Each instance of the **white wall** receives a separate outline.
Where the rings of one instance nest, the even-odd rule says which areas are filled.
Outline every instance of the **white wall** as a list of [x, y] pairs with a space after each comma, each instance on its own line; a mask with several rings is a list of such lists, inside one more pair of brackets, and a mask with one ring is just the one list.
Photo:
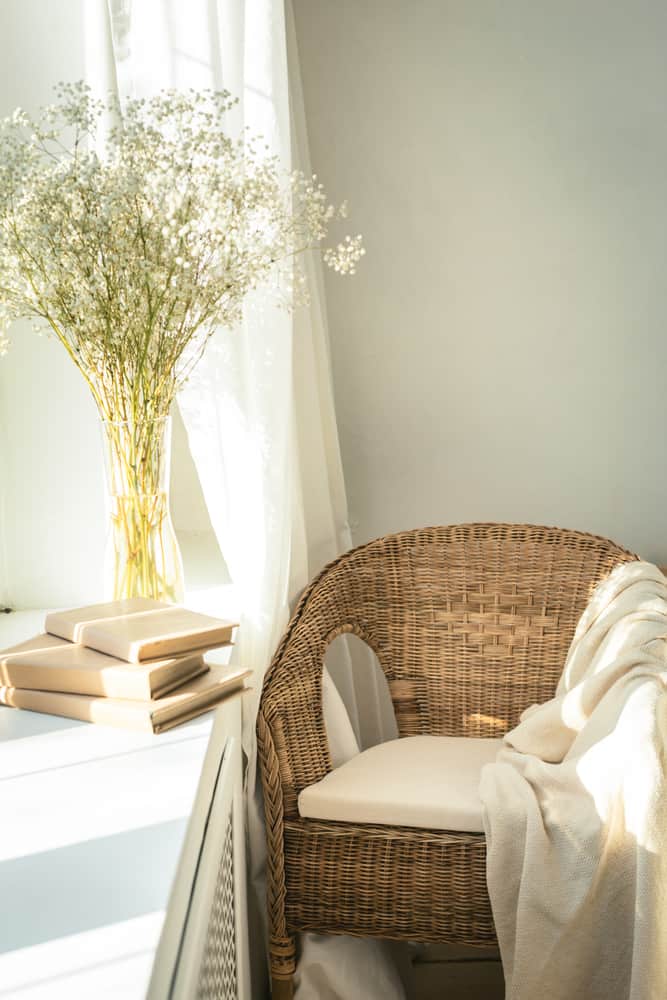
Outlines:
[[[2, 480], [6, 495], [7, 588], [9, 602], [18, 607], [75, 602], [88, 593], [98, 595], [101, 582], [100, 560], [104, 542], [103, 493], [95, 412], [82, 380], [58, 344], [48, 338], [36, 338], [28, 323], [13, 328], [11, 352], [0, 361], [0, 417], [4, 432], [5, 456]], [[0, 8], [0, 115], [6, 116], [19, 104], [31, 112], [53, 99], [52, 87], [58, 80], [83, 78], [85, 67], [84, 36], [80, 0], [60, 0], [56, 5], [38, 0], [4, 0]]]
[[365, 233], [369, 253], [353, 280], [326, 277], [337, 408], [349, 500], [358, 540], [415, 525], [489, 519], [561, 524], [609, 536], [656, 561], [667, 562], [667, 280], [667, 7], [656, 0], [560, 0], [336, 0], [294, 0], [313, 165], [333, 196], [350, 198], [353, 230]]
[[[17, 608], [46, 607], [90, 602], [101, 598], [106, 525], [101, 444], [96, 411], [82, 378], [54, 339], [35, 337], [29, 324], [17, 325], [12, 332], [13, 347], [0, 363], [0, 600]], [[52, 87], [58, 80], [98, 79], [105, 74], [95, 59], [104, 60], [104, 41], [90, 36], [103, 22], [92, 9], [105, 0], [0, 0], [0, 116], [6, 116], [19, 104], [31, 112], [53, 99]], [[216, 579], [226, 580], [226, 571], [215, 542], [182, 425], [177, 419], [172, 466], [172, 506], [174, 521], [184, 543], [186, 582], [196, 582], [202, 560], [211, 564]], [[3, 560], [3, 519], [6, 555]]]

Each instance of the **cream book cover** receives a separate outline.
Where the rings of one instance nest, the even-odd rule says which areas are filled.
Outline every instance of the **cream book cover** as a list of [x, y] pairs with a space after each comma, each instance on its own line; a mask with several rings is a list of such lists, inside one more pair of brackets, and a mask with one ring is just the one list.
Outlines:
[[236, 623], [214, 618], [174, 605], [158, 604], [158, 607], [142, 611], [134, 610], [128, 613], [98, 615], [99, 606], [92, 609], [82, 609], [49, 615], [47, 619], [47, 631], [55, 631], [58, 635], [69, 629], [82, 644], [132, 663], [179, 654], [188, 651], [212, 649], [230, 642]]
[[130, 598], [72, 609], [51, 612], [46, 616], [45, 625], [46, 632], [74, 642], [81, 642], [80, 633], [83, 627], [94, 622], [125, 617], [132, 614], [172, 607], [168, 603], [146, 598]]
[[0, 653], [0, 683], [9, 687], [146, 701], [163, 696], [184, 682], [209, 670], [199, 652], [137, 664], [132, 664], [89, 648], [52, 635], [40, 635]]
[[0, 686], [0, 705], [67, 717], [99, 724], [160, 733], [207, 711], [223, 700], [246, 689], [243, 683], [250, 672], [242, 667], [211, 667], [206, 674], [187, 682], [174, 692], [162, 698], [142, 702], [125, 699], [100, 698], [68, 693], [26, 690], [9, 686]]

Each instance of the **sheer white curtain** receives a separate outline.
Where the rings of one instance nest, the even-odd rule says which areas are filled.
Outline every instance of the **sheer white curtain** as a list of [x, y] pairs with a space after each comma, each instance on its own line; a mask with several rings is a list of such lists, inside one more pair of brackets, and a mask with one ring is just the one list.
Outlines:
[[[276, 309], [269, 295], [259, 292], [247, 303], [241, 330], [217, 332], [178, 401], [213, 527], [233, 580], [242, 617], [236, 656], [254, 669], [253, 694], [244, 701], [244, 747], [247, 757], [249, 844], [258, 921], [264, 913], [264, 837], [260, 802], [256, 787], [255, 717], [264, 673], [288, 619], [290, 604], [316, 570], [351, 544], [335, 420], [320, 278], [315, 261], [308, 261], [312, 305], [291, 315]], [[163, 87], [225, 88], [240, 100], [226, 124], [236, 133], [245, 127], [260, 135], [289, 170], [306, 141], [299, 86], [291, 105], [288, 84], [288, 24], [283, 0], [108, 0], [107, 43], [90, 70], [98, 87], [104, 77], [124, 95], [146, 96]], [[377, 996], [388, 997], [393, 974], [381, 970], [374, 946], [338, 942], [336, 959], [314, 935], [305, 941], [300, 966], [301, 996], [373, 996], [376, 983], [382, 988]], [[335, 687], [326, 679], [326, 703], [333, 753], [339, 761], [357, 751], [357, 741]], [[354, 722], [358, 726], [354, 682], [344, 654], [335, 671]], [[266, 988], [260, 956], [253, 960], [254, 996], [261, 997]], [[336, 966], [349, 969], [359, 961], [351, 979], [336, 982]], [[322, 970], [328, 986], [314, 985], [310, 969]], [[251, 929], [251, 942], [264, 940], [259, 926]], [[100, 36], [102, 24], [91, 29]]]
[[8, 466], [5, 451], [5, 446], [3, 430], [4, 426], [2, 401], [0, 398], [0, 614], [10, 599], [8, 563], [7, 557], [5, 533], [7, 521], [6, 509], [7, 485], [7, 479], [6, 470]]

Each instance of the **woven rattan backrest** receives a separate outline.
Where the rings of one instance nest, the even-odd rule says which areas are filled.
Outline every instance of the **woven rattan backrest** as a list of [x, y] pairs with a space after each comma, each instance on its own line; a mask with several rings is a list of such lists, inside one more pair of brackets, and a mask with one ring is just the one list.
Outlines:
[[595, 585], [617, 564], [637, 557], [606, 539], [564, 529], [520, 525], [472, 524], [414, 530], [382, 538], [350, 551], [327, 567], [304, 594], [265, 680], [261, 709], [278, 761], [288, 811], [300, 789], [322, 777], [331, 768], [321, 714], [321, 675], [325, 651], [332, 638], [347, 631], [357, 634], [374, 649], [387, 678], [401, 737], [425, 733], [476, 736], [500, 735], [516, 724], [520, 712], [529, 704], [547, 699], [554, 691], [578, 619]]

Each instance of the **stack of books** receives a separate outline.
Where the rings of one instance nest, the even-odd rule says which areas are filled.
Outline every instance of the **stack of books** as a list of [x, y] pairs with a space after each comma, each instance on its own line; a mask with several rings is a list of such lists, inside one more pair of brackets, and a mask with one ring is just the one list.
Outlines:
[[208, 666], [202, 653], [231, 643], [235, 624], [157, 601], [137, 598], [47, 614], [44, 633], [0, 653], [0, 704], [104, 724], [159, 733], [197, 716], [233, 694], [241, 692], [249, 671], [236, 666]]

